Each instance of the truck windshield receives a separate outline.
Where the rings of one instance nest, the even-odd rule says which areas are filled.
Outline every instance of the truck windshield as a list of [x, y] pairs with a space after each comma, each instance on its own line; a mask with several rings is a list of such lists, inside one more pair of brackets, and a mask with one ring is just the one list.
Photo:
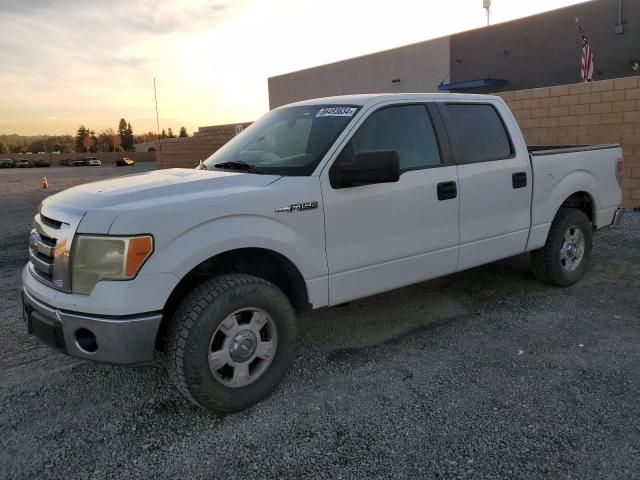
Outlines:
[[289, 176], [307, 176], [311, 174], [336, 139], [358, 110], [359, 106], [347, 105], [308, 105], [282, 108], [269, 112], [209, 157], [199, 168], [213, 169], [217, 168], [241, 170], [253, 173], [275, 174]]

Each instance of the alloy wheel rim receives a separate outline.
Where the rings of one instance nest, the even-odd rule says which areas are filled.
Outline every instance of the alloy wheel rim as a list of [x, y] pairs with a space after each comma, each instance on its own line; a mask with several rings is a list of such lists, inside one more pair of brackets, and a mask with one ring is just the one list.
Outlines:
[[223, 385], [230, 388], [241, 388], [254, 382], [264, 374], [270, 365], [275, 355], [277, 347], [277, 331], [275, 323], [271, 316], [264, 310], [256, 307], [246, 307], [235, 311], [226, 317], [218, 326], [211, 338], [208, 353], [208, 362], [209, 368], [214, 378]]
[[584, 257], [585, 245], [584, 235], [581, 228], [575, 225], [571, 225], [566, 231], [563, 236], [559, 254], [560, 262], [562, 269], [568, 272], [573, 272], [579, 267]]

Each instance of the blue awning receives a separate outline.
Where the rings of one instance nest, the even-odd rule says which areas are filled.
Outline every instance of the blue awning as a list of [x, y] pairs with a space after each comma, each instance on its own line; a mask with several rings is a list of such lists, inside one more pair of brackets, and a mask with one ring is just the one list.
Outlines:
[[492, 86], [490, 87], [505, 86], [508, 82], [504, 79], [500, 79], [488, 78], [486, 79], [480, 79], [464, 81], [438, 85], [438, 90], [444, 90], [448, 91], [453, 90], [460, 90]]

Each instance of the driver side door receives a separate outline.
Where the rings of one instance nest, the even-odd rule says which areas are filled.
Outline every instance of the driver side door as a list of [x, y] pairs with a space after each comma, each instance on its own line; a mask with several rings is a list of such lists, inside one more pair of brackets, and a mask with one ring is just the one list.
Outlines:
[[[447, 274], [456, 271], [459, 246], [459, 198], [457, 194], [457, 171], [451, 160], [451, 155], [438, 112], [431, 104], [396, 104], [379, 107], [362, 120], [352, 136], [347, 139], [339, 154], [322, 172], [321, 181], [325, 218], [326, 245], [329, 276], [329, 304], [333, 305]], [[331, 183], [331, 171], [357, 153], [394, 149], [399, 154], [400, 176], [398, 182], [356, 186], [343, 188]]]

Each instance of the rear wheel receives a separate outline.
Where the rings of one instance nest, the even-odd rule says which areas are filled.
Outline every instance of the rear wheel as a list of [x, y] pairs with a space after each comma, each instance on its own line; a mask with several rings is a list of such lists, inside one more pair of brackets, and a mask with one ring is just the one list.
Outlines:
[[168, 369], [170, 378], [181, 393], [194, 404], [206, 409], [224, 412], [238, 411], [253, 405], [270, 394], [282, 380], [293, 357], [295, 344], [296, 330], [294, 311], [287, 297], [274, 285], [260, 278], [242, 274], [220, 276], [208, 281], [191, 292], [179, 307], [174, 317], [169, 336]]
[[532, 266], [534, 274], [540, 281], [563, 287], [573, 285], [583, 276], [588, 267], [592, 249], [592, 229], [590, 221], [583, 211], [571, 208], [561, 208], [557, 214], [552, 224], [544, 247], [531, 253]]

